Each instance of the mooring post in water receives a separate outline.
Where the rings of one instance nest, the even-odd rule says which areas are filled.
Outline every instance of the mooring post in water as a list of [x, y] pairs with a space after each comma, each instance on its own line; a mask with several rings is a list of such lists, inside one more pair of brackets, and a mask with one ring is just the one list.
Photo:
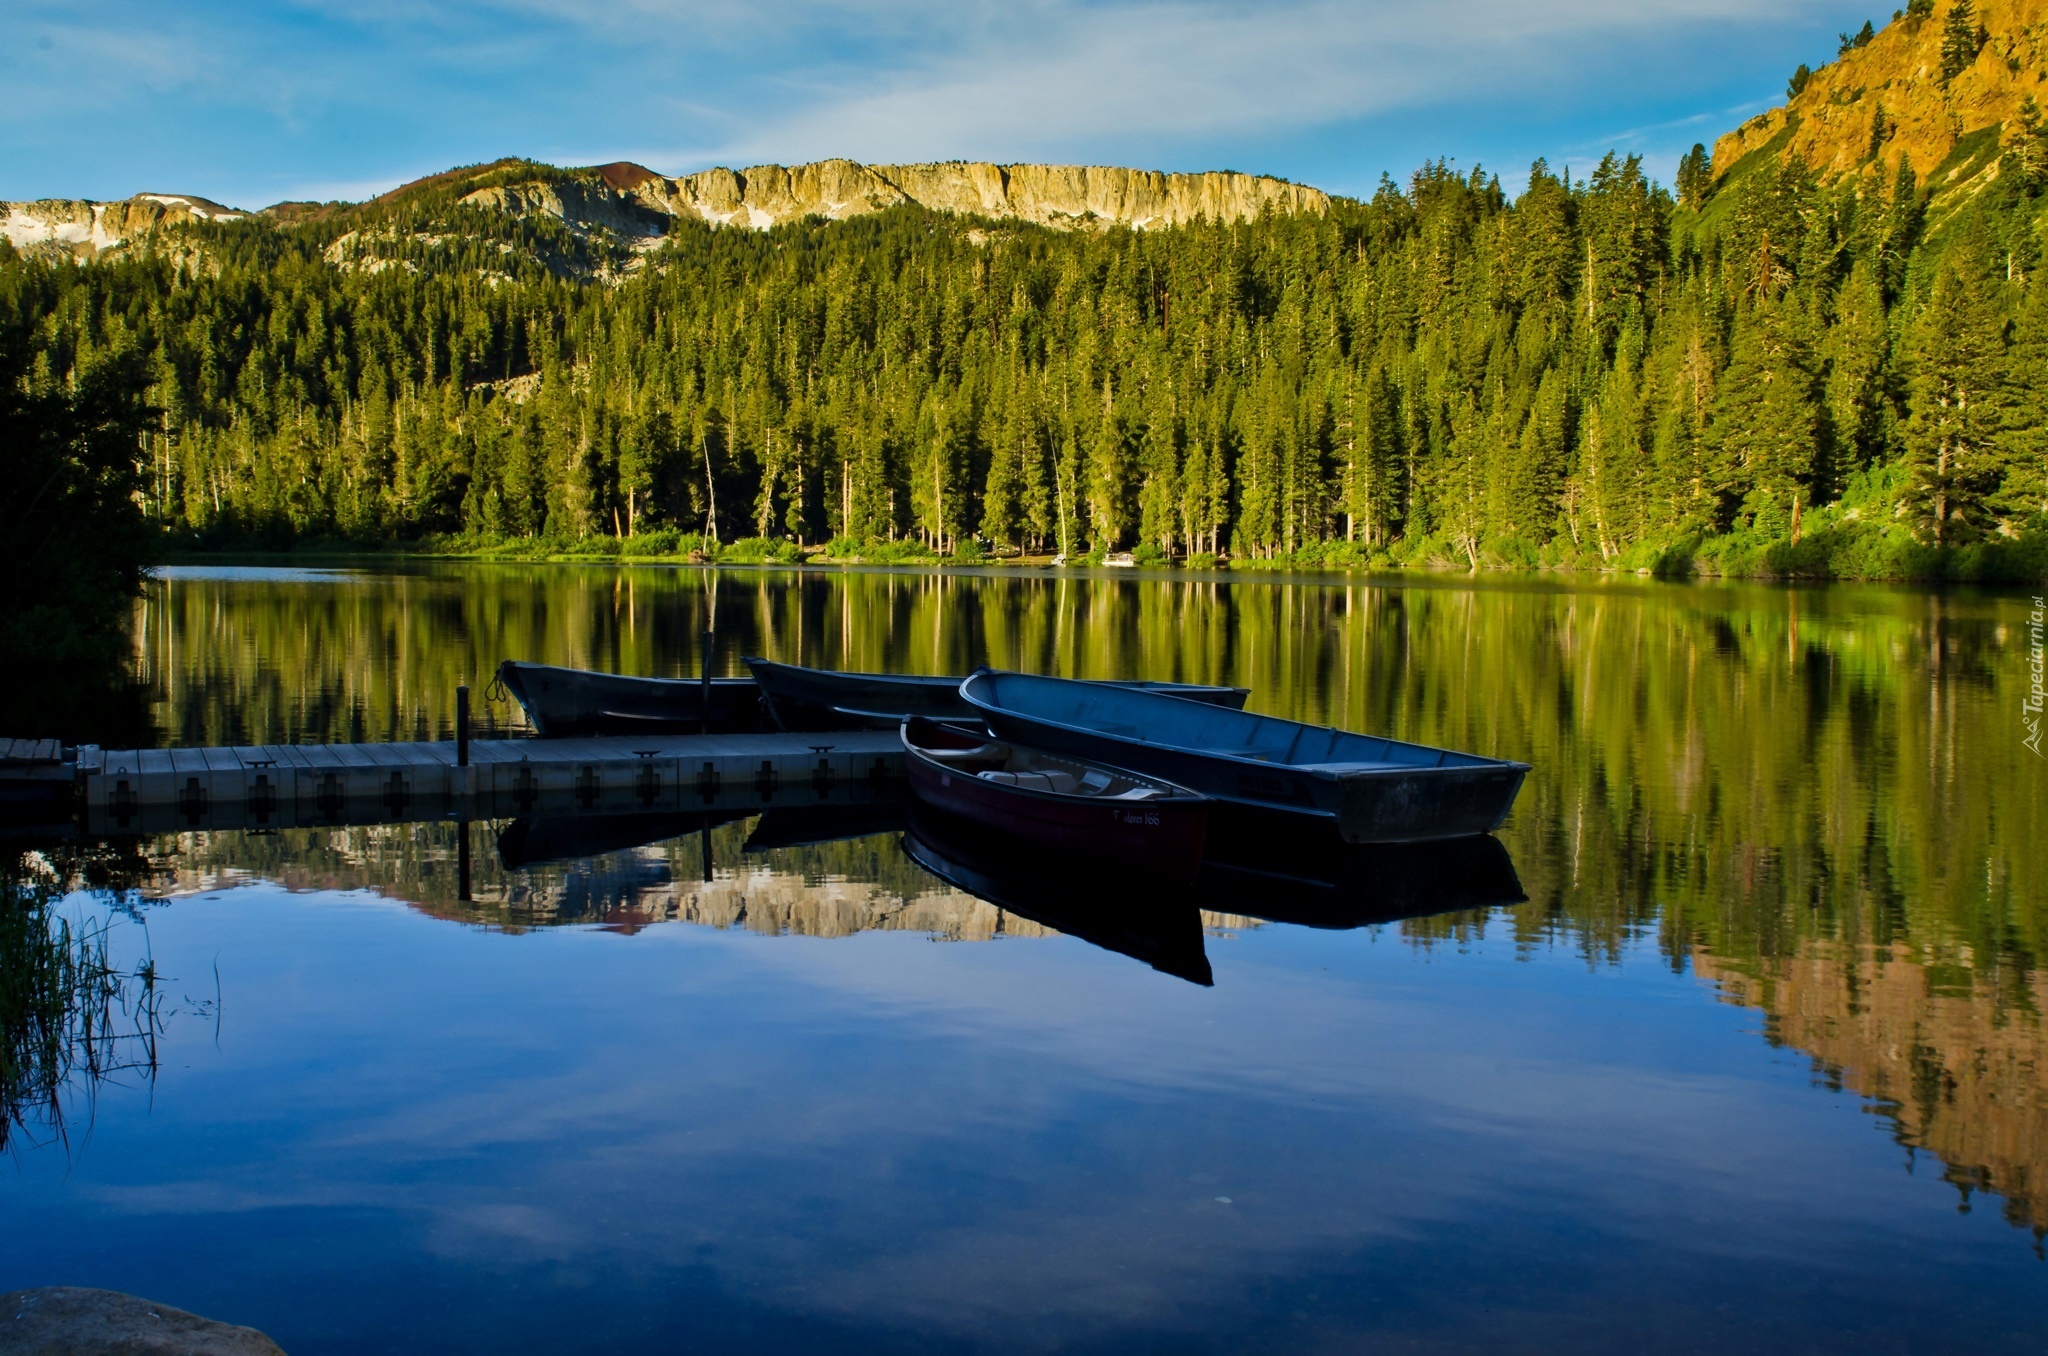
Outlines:
[[469, 766], [470, 710], [468, 685], [458, 685], [456, 692], [456, 717], [457, 767], [465, 768]]
[[709, 715], [711, 704], [711, 669], [714, 646], [714, 633], [707, 629], [701, 634], [700, 689], [700, 734], [709, 734]]
[[458, 820], [458, 898], [463, 902], [472, 902], [472, 867], [470, 822], [466, 817]]

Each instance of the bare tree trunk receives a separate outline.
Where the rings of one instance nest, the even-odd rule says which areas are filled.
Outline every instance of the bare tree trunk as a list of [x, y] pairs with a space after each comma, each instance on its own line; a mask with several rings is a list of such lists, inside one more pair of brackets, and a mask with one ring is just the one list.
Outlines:
[[715, 485], [709, 451], [708, 438], [702, 438], [699, 443], [703, 454], [707, 491], [707, 505], [705, 537], [713, 545], [717, 544], [715, 513]]
[[1935, 500], [1935, 541], [1938, 546], [1946, 544], [1946, 532], [1948, 516], [1948, 502], [1947, 485], [1950, 457], [1950, 443], [1946, 437], [1940, 441], [1940, 449], [1937, 456], [1937, 474]]

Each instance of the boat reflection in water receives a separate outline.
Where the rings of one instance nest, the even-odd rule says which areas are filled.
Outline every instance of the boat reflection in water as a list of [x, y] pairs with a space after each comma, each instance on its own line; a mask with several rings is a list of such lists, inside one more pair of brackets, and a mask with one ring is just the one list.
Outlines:
[[902, 843], [906, 855], [932, 875], [1007, 912], [1092, 944], [1137, 959], [1162, 972], [1207, 987], [1214, 981], [1205, 952], [1202, 915], [1182, 884], [1162, 885], [1158, 876], [1102, 863], [1099, 859], [1066, 854], [1014, 836], [1001, 834], [917, 803], [910, 810], [910, 828]]
[[1029, 840], [988, 830], [920, 804], [911, 808], [905, 854], [947, 883], [1058, 931], [1145, 961], [1157, 969], [1207, 985], [1213, 978], [1201, 944], [1203, 915], [1222, 915], [1332, 929], [1348, 929], [1445, 913], [1512, 905], [1526, 898], [1506, 847], [1492, 837], [1394, 846], [1354, 846], [1325, 842], [1316, 849], [1260, 855], [1227, 840], [1211, 853], [1191, 883], [1167, 882], [1152, 873], [1104, 866], [1097, 858], [1061, 855]]
[[742, 813], [667, 812], [644, 814], [586, 815], [535, 815], [513, 819], [498, 835], [499, 856], [507, 869], [517, 870], [536, 865], [598, 857], [682, 837], [747, 817]]
[[884, 834], [900, 833], [906, 825], [906, 805], [899, 800], [881, 802], [780, 807], [767, 810], [759, 816], [744, 844], [744, 852], [757, 853], [818, 845]]
[[1405, 844], [1352, 845], [1304, 834], [1299, 842], [1265, 836], [1256, 841], [1223, 833], [1214, 837], [1196, 884], [1203, 906], [1274, 921], [1327, 929], [1348, 929], [1454, 912], [1512, 906], [1527, 899], [1506, 845], [1490, 836]]
[[[1139, 960], [1164, 973], [1208, 986], [1214, 978], [1204, 947], [1205, 928], [1274, 922], [1329, 929], [1350, 929], [1453, 912], [1510, 906], [1526, 898], [1505, 845], [1490, 837], [1409, 845], [1351, 846], [1320, 838], [1303, 842], [1220, 840], [1191, 882], [1050, 849], [1045, 844], [985, 827], [915, 802], [774, 808], [756, 818], [741, 850], [758, 855], [868, 839], [884, 857], [894, 857], [898, 837], [905, 858], [943, 885], [972, 896], [1008, 916]], [[697, 864], [710, 880], [712, 829], [746, 819], [746, 815], [685, 813], [650, 815], [547, 815], [512, 820], [499, 834], [499, 855], [508, 870], [604, 857], [681, 839], [701, 843]], [[996, 932], [1019, 931], [997, 920]]]

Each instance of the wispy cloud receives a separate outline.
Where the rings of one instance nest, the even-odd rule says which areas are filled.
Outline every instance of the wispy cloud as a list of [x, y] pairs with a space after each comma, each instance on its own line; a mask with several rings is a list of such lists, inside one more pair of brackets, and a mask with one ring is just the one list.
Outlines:
[[1270, 0], [782, 0], [608, 0], [186, 0], [16, 0], [12, 28], [30, 39], [0, 53], [0, 139], [15, 172], [71, 193], [79, 179], [177, 181], [214, 196], [388, 183], [405, 171], [520, 153], [559, 159], [640, 158], [664, 170], [843, 154], [864, 160], [1041, 159], [1267, 169], [1340, 187], [1429, 155], [1513, 160], [1539, 138], [1559, 148], [1609, 139], [1662, 155], [1691, 118], [1773, 90], [1789, 66], [1849, 19], [1849, 0]]
[[1758, 0], [1571, 0], [1544, 6], [1505, 0], [1463, 0], [1431, 5], [1315, 0], [1254, 6], [1181, 0], [1101, 5], [1041, 0], [1016, 6], [948, 8], [929, 39], [881, 69], [827, 61], [785, 73], [774, 83], [786, 97], [710, 154], [741, 159], [843, 154], [864, 159], [1073, 156], [1104, 140], [1197, 143], [1218, 136], [1260, 136], [1460, 102], [1490, 103], [1585, 79], [1595, 52], [1695, 28], [1783, 15], [1785, 7]]

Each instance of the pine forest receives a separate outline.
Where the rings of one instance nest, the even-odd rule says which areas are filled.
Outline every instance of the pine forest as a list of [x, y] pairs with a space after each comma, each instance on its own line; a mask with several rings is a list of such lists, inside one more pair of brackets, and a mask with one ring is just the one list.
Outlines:
[[[339, 217], [195, 224], [98, 263], [49, 262], [0, 245], [0, 347], [26, 387], [67, 385], [115, 361], [143, 371], [151, 414], [138, 493], [158, 527], [191, 548], [307, 543], [761, 558], [975, 558], [1130, 551], [1148, 561], [1588, 568], [1888, 577], [2041, 577], [2048, 556], [2048, 275], [2042, 271], [2048, 135], [2037, 122], [2005, 133], [2003, 174], [1967, 203], [1931, 198], [1911, 167], [1827, 186], [1795, 161], [1756, 154], [1717, 177], [1696, 147], [1671, 194], [1616, 154], [1576, 177], [1538, 161], [1512, 195], [1496, 176], [1437, 163], [1328, 212], [1152, 230], [1054, 230], [904, 207], [836, 223], [815, 218], [761, 232], [682, 222], [630, 271], [577, 267], [590, 242], [556, 222], [483, 211], [432, 185]], [[335, 243], [370, 222], [395, 244], [377, 261], [335, 261]], [[578, 175], [521, 163], [505, 175]]]

